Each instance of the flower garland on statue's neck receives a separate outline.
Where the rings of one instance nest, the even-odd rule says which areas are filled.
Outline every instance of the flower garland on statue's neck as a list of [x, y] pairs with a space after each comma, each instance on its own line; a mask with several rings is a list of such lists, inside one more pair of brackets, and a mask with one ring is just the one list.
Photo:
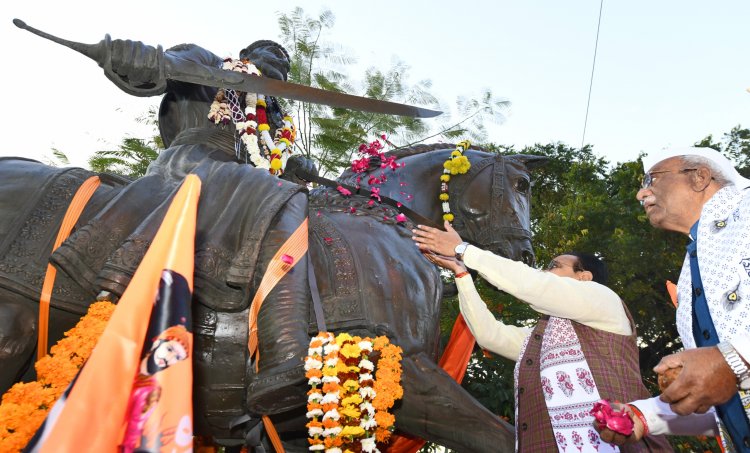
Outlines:
[[[241, 142], [244, 146], [253, 165], [259, 168], [268, 169], [273, 175], [281, 175], [291, 152], [296, 133], [292, 118], [288, 115], [284, 115], [282, 128], [276, 130], [272, 139], [266, 111], [267, 106], [264, 94], [245, 93], [245, 107], [243, 113], [237, 92], [230, 89], [219, 89], [209, 110], [208, 118], [218, 125], [227, 125], [230, 121], [234, 123]], [[258, 76], [262, 75], [257, 67], [248, 60], [236, 60], [228, 58], [223, 61], [222, 69]]]
[[441, 186], [439, 198], [442, 204], [443, 216], [444, 220], [453, 223], [454, 216], [450, 209], [448, 188], [448, 184], [452, 175], [461, 174], [465, 174], [470, 169], [471, 165], [467, 157], [462, 154], [470, 147], [470, 141], [465, 140], [458, 143], [455, 150], [451, 154], [449, 158], [444, 164], [443, 174], [440, 176]]
[[[401, 348], [391, 344], [386, 337], [368, 338], [353, 337], [345, 333], [335, 336], [328, 332], [321, 332], [311, 340], [305, 363], [306, 376], [309, 384], [307, 411], [310, 450], [329, 453], [354, 452], [380, 452], [376, 445], [389, 439], [396, 419], [388, 411], [403, 394], [403, 389], [400, 384], [401, 374]], [[376, 366], [369, 358], [374, 352], [381, 354]]]

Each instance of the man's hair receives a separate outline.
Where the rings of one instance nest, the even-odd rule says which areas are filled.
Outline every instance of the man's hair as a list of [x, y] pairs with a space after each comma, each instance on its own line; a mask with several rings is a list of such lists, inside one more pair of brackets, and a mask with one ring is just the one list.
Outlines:
[[261, 71], [262, 75], [281, 80], [286, 81], [291, 67], [289, 54], [283, 46], [271, 40], [260, 40], [251, 44], [241, 51], [239, 55], [240, 59], [248, 59]]
[[152, 350], [162, 342], [169, 341], [176, 341], [181, 344], [187, 355], [190, 356], [190, 342], [189, 333], [183, 325], [176, 325], [168, 328], [158, 336], [152, 347]]
[[734, 183], [730, 177], [723, 172], [719, 165], [718, 165], [712, 160], [702, 156], [694, 155], [685, 155], [681, 157], [682, 163], [687, 166], [692, 168], [702, 166], [708, 167], [711, 171], [713, 178], [720, 187], [724, 187], [730, 185], [734, 185]]
[[576, 270], [587, 271], [591, 272], [593, 281], [601, 284], [606, 285], [608, 281], [608, 270], [606, 265], [602, 258], [590, 253], [572, 251], [561, 254], [575, 256], [578, 261]]

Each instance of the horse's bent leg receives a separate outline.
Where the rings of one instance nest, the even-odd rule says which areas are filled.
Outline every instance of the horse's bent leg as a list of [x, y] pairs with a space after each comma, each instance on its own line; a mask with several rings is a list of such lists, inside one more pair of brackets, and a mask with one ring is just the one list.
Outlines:
[[21, 302], [3, 302], [0, 306], [0, 394], [4, 394], [24, 373], [33, 361], [33, 353], [35, 349], [37, 320], [35, 312], [28, 306]]
[[403, 374], [402, 381], [404, 389], [403, 399], [400, 408], [395, 412], [397, 429], [460, 452], [513, 452], [515, 443], [513, 427], [489, 411], [478, 402], [435, 363], [423, 353], [403, 358]]

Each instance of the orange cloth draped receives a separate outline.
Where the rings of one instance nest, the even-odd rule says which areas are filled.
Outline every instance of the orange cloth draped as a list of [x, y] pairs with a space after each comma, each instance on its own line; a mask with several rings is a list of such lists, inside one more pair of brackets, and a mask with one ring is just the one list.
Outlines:
[[677, 287], [674, 283], [667, 279], [666, 283], [666, 287], [672, 303], [676, 309], [677, 305], [678, 307], [677, 292]]
[[[475, 345], [475, 339], [471, 333], [462, 315], [459, 314], [454, 324], [449, 341], [438, 364], [457, 382], [461, 383], [466, 371], [468, 363]], [[398, 434], [393, 436], [386, 450], [388, 453], [413, 453], [417, 451], [424, 445], [426, 441], [420, 438], [403, 434]]]
[[[189, 175], [176, 195], [151, 245], [119, 302], [105, 330], [87, 362], [81, 370], [59, 412], [54, 417], [55, 407], [43, 426], [42, 438], [36, 444], [37, 451], [44, 452], [74, 451], [79, 452], [117, 452], [125, 431], [127, 410], [135, 378], [138, 373], [145, 338], [163, 270], [168, 269], [185, 277], [192, 293], [196, 215], [201, 182], [197, 176]], [[160, 401], [153, 415], [162, 443], [175, 452], [192, 451], [192, 375], [191, 360], [187, 359], [171, 366], [159, 374], [171, 373], [181, 378], [164, 385]], [[172, 428], [163, 432], [165, 426]]]

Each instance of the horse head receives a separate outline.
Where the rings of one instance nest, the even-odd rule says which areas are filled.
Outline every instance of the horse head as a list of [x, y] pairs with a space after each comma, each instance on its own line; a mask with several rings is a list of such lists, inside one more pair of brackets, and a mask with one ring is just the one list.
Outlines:
[[[530, 202], [531, 190], [530, 171], [546, 162], [547, 157], [527, 155], [501, 155], [474, 148], [463, 153], [472, 165], [467, 173], [452, 176], [448, 185], [450, 211], [454, 216], [453, 225], [464, 240], [479, 247], [509, 258], [522, 261], [530, 265], [535, 261], [531, 243], [530, 220]], [[348, 170], [341, 175], [339, 181], [367, 188], [368, 180], [376, 182], [380, 195], [388, 196], [442, 226], [443, 209], [440, 195], [443, 164], [456, 147], [446, 144], [422, 145], [399, 149], [385, 154], [386, 159], [395, 158], [398, 165], [386, 165], [378, 159], [373, 159], [367, 172], [358, 174]], [[377, 187], [371, 182], [370, 188]]]
[[465, 240], [479, 247], [503, 256], [522, 261], [529, 265], [533, 265], [534, 257], [531, 241], [530, 223], [531, 183], [529, 172], [534, 168], [546, 162], [546, 157], [529, 155], [497, 155], [469, 149], [465, 154], [473, 165], [465, 175], [452, 178], [448, 188], [454, 217], [453, 226]]

